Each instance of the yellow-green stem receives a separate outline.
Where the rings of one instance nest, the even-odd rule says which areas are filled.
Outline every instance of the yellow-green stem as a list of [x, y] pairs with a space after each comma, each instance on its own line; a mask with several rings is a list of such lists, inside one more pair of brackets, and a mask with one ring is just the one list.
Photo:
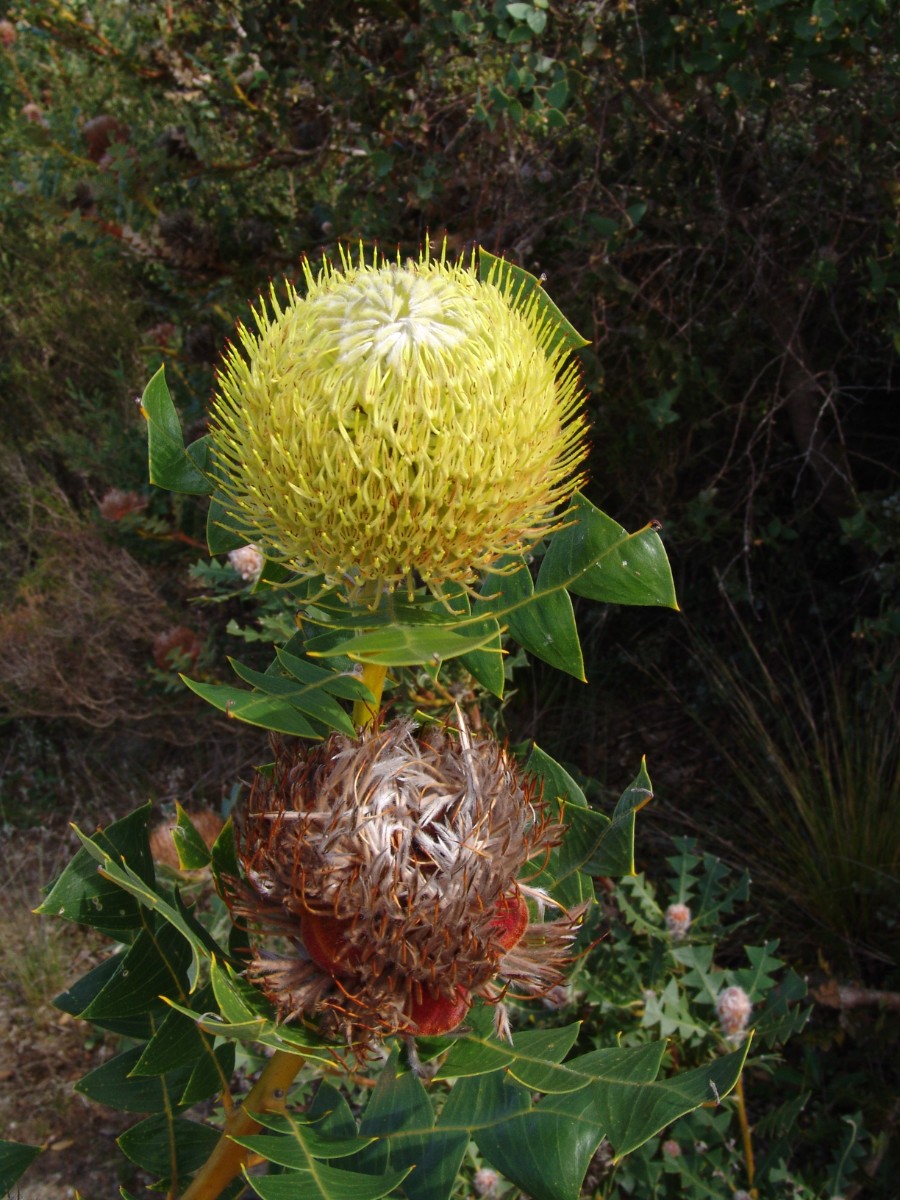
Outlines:
[[740, 1076], [735, 1087], [735, 1095], [737, 1102], [738, 1117], [740, 1126], [750, 1195], [755, 1199], [758, 1193], [754, 1187], [755, 1171], [755, 1162], [752, 1143], [751, 1130], [747, 1114], [742, 1076]]
[[238, 1176], [251, 1153], [231, 1138], [251, 1135], [259, 1131], [261, 1125], [249, 1114], [283, 1111], [288, 1089], [305, 1061], [302, 1057], [282, 1051], [276, 1051], [244, 1101], [227, 1120], [222, 1135], [213, 1152], [183, 1195], [182, 1200], [215, 1200], [229, 1183]]
[[[238, 1176], [250, 1157], [250, 1151], [233, 1142], [233, 1138], [251, 1135], [259, 1131], [261, 1125], [249, 1114], [283, 1111], [288, 1090], [304, 1062], [302, 1056], [277, 1050], [261, 1073], [259, 1078], [245, 1100], [227, 1119], [220, 1139], [211, 1155], [182, 1196], [182, 1200], [215, 1200], [230, 1182]], [[353, 711], [353, 720], [358, 727], [364, 728], [374, 722], [380, 709], [382, 694], [387, 668], [376, 664], [363, 664], [362, 681], [373, 695], [373, 702], [356, 701]]]
[[354, 724], [361, 729], [365, 728], [374, 722], [380, 709], [383, 689], [387, 670], [386, 666], [373, 663], [364, 663], [361, 680], [375, 698], [372, 704], [362, 700], [357, 700], [354, 705], [352, 716]]

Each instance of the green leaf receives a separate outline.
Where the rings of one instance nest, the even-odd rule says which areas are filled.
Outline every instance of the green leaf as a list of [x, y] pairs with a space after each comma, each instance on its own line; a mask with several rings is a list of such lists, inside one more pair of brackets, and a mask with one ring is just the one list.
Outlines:
[[[551, 1071], [556, 1082], [567, 1070], [590, 1081], [584, 1087], [532, 1100], [531, 1088], [512, 1081], [508, 1073], [497, 1072], [459, 1081], [447, 1102], [438, 1125], [449, 1130], [460, 1124], [467, 1129], [486, 1158], [504, 1175], [537, 1200], [577, 1200], [589, 1161], [604, 1136], [609, 1138], [619, 1156], [638, 1148], [672, 1121], [708, 1101], [723, 1097], [734, 1086], [744, 1059], [744, 1052], [735, 1053], [702, 1068], [662, 1080], [655, 1079], [665, 1050], [664, 1042], [629, 1048], [609, 1048], [581, 1056]], [[542, 1068], [535, 1067], [537, 1079]]]
[[545, 591], [535, 595], [531, 573], [522, 559], [517, 570], [489, 575], [481, 594], [483, 600], [490, 600], [501, 607], [511, 635], [525, 650], [553, 666], [585, 682], [584, 667], [579, 639], [570, 597], [564, 588]]
[[89, 838], [76, 829], [76, 833], [88, 854], [100, 864], [100, 873], [102, 877], [116, 884], [118, 888], [138, 900], [140, 905], [156, 913], [182, 935], [190, 949], [199, 957], [208, 957], [212, 953], [227, 957], [212, 937], [183, 904], [177, 891], [174, 895], [175, 904], [170, 903], [167, 897], [150, 885], [129, 865], [124, 856], [117, 863], [108, 853], [99, 837]]
[[493, 619], [476, 621], [470, 617], [464, 633], [442, 626], [397, 625], [357, 636], [332, 646], [328, 655], [347, 655], [356, 660], [389, 666], [439, 665], [441, 660], [453, 658], [495, 644], [499, 633], [499, 624]]
[[324, 667], [301, 658], [286, 648], [276, 650], [276, 662], [291, 676], [305, 685], [321, 687], [325, 691], [338, 697], [352, 701], [362, 701], [370, 704], [374, 702], [374, 696], [368, 687], [353, 674], [352, 665], [349, 669], [341, 664], [336, 664]]
[[[96, 858], [85, 849], [81, 849], [62, 873], [37, 911], [41, 915], [57, 915], [69, 920], [96, 928], [113, 939], [123, 940], [142, 924], [139, 906], [113, 883], [98, 874]], [[147, 804], [98, 832], [92, 840], [109, 856], [127, 858], [140, 878], [152, 887], [154, 879], [153, 861], [150, 852], [148, 827], [151, 805]]]
[[164, 1113], [147, 1118], [129, 1129], [116, 1140], [119, 1147], [130, 1160], [153, 1176], [184, 1181], [186, 1177], [201, 1167], [219, 1141], [220, 1131], [183, 1118], [170, 1119]]
[[592, 875], [618, 877], [635, 874], [634, 858], [635, 822], [636, 813], [652, 800], [653, 794], [651, 782], [646, 769], [646, 762], [643, 758], [638, 774], [625, 790], [617, 803], [610, 825], [600, 838], [583, 869]]
[[[52, 1000], [54, 1006], [71, 1016], [79, 1016], [100, 993], [118, 971], [125, 955], [124, 951], [112, 955]], [[140, 1014], [118, 1018], [100, 1019], [95, 1018], [93, 1023], [104, 1029], [125, 1036], [142, 1039], [151, 1037], [153, 1030], [148, 1014]]]
[[282, 1176], [259, 1179], [248, 1177], [248, 1181], [261, 1200], [376, 1200], [391, 1193], [404, 1179], [408, 1172], [400, 1171], [374, 1176], [359, 1174], [331, 1167], [323, 1163], [316, 1163], [315, 1170], [308, 1172], [290, 1172]]
[[229, 657], [229, 664], [241, 680], [252, 685], [257, 692], [290, 704], [293, 708], [329, 728], [336, 729], [351, 737], [355, 736], [355, 729], [349, 715], [326, 690], [331, 672], [321, 672], [324, 678], [314, 682], [303, 683], [294, 678], [256, 671]]
[[151, 483], [174, 492], [197, 495], [209, 495], [213, 490], [213, 481], [197, 467], [195, 459], [203, 462], [202, 453], [195, 449], [192, 457], [186, 450], [180, 422], [165, 381], [164, 367], [160, 367], [145, 388], [141, 402], [141, 410], [148, 423], [149, 475]]
[[[460, 656], [461, 664], [492, 694], [502, 699], [505, 687], [505, 677], [501, 634], [498, 626], [496, 638], [484, 649], [474, 650]], [[447, 603], [450, 608], [464, 616], [470, 616], [471, 608], [468, 596], [464, 591], [455, 596], [449, 597]]]
[[[496, 1037], [493, 1033], [493, 1009], [488, 1006], [470, 1011], [469, 1022], [474, 1031], [457, 1040], [440, 1066], [436, 1078], [470, 1077], [502, 1070], [527, 1071], [529, 1066], [545, 1068], [550, 1064], [561, 1062], [577, 1040], [580, 1029], [580, 1022], [561, 1027], [528, 1031], [516, 1031], [511, 1044]], [[585, 1085], [583, 1080], [574, 1086]]]
[[12, 1191], [13, 1186], [25, 1171], [33, 1160], [41, 1153], [42, 1148], [25, 1144], [2, 1140], [0, 1144], [0, 1193], [5, 1194]]
[[204, 1057], [194, 1064], [190, 1077], [178, 1101], [179, 1106], [187, 1108], [212, 1096], [223, 1093], [228, 1086], [234, 1070], [236, 1054], [236, 1047], [234, 1043], [227, 1043], [216, 1047], [212, 1054]]
[[192, 1064], [199, 1059], [212, 1054], [213, 1040], [197, 1026], [197, 1017], [208, 1009], [213, 1000], [212, 988], [207, 985], [192, 997], [192, 1004], [197, 1013], [192, 1017], [185, 1016], [182, 1012], [171, 1010], [167, 1013], [150, 1040], [144, 1047], [131, 1072], [133, 1076], [156, 1076], [187, 1063]]
[[562, 587], [587, 598], [609, 603], [678, 608], [671, 571], [662, 542], [652, 523], [632, 535], [577, 493], [565, 515], [566, 525], [552, 537], [538, 576], [536, 593]]
[[190, 690], [230, 718], [277, 732], [309, 738], [317, 738], [321, 736], [310, 723], [289, 702], [277, 697], [256, 692], [249, 692], [234, 685], [208, 684], [192, 680], [182, 675], [182, 680]]
[[507, 295], [514, 307], [525, 308], [534, 302], [538, 316], [556, 331], [548, 344], [549, 350], [559, 346], [567, 350], [578, 350], [589, 342], [579, 334], [543, 289], [541, 281], [521, 268], [488, 253], [483, 247], [479, 247], [479, 278], [496, 286]]
[[210, 555], [224, 554], [252, 543], [254, 538], [251, 534], [237, 530], [234, 526], [234, 520], [230, 513], [224, 493], [216, 491], [212, 494], [207, 515], [206, 535], [208, 548]]
[[[606, 1134], [619, 1157], [632, 1152], [677, 1118], [705, 1103], [723, 1099], [736, 1084], [747, 1054], [749, 1042], [742, 1049], [716, 1060], [710, 1064], [660, 1080], [649, 1082], [644, 1077], [635, 1077], [625, 1059], [617, 1070], [604, 1076], [604, 1086], [598, 1097], [598, 1107]], [[577, 1059], [570, 1065], [584, 1070]], [[616, 1051], [624, 1056], [632, 1051]]]
[[144, 930], [126, 953], [114, 974], [79, 1016], [89, 1020], [123, 1016], [146, 1012], [156, 1008], [161, 996], [187, 992], [187, 968], [191, 960], [191, 948], [178, 931], [168, 925], [163, 925], [155, 931]]
[[133, 1070], [141, 1056], [143, 1047], [139, 1046], [125, 1051], [87, 1074], [75, 1086], [76, 1091], [96, 1102], [121, 1111], [148, 1113], [162, 1113], [179, 1107], [179, 1098], [192, 1073], [192, 1065], [181, 1065], [166, 1076], [132, 1077]]
[[404, 1183], [404, 1191], [410, 1200], [446, 1200], [453, 1188], [469, 1137], [464, 1131], [435, 1129], [434, 1112], [431, 1102], [420, 1080], [411, 1072], [399, 1073], [398, 1057], [396, 1049], [380, 1076], [361, 1121], [360, 1134], [378, 1138], [384, 1154], [375, 1156], [374, 1163], [386, 1156], [387, 1160], [379, 1169], [391, 1168], [409, 1173]]
[[176, 824], [172, 832], [173, 839], [181, 870], [203, 869], [209, 865], [211, 856], [205, 842], [179, 803], [176, 802]]
[[479, 1148], [489, 1162], [536, 1200], [577, 1200], [588, 1165], [603, 1136], [603, 1130], [594, 1118], [591, 1097], [586, 1089], [560, 1097], [546, 1097], [538, 1108], [532, 1107], [530, 1092], [498, 1074], [461, 1082], [455, 1090], [446, 1108], [451, 1108], [450, 1120], [457, 1110], [472, 1112], [475, 1118], [472, 1134]]

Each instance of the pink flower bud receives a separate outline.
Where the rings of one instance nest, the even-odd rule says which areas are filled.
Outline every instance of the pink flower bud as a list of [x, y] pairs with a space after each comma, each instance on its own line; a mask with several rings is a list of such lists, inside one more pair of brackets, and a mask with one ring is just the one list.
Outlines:
[[673, 941], [679, 941], [683, 939], [691, 925], [692, 917], [690, 908], [685, 904], [680, 902], [669, 905], [665, 913], [665, 921], [666, 927]]
[[683, 1154], [679, 1143], [673, 1139], [668, 1139], [662, 1143], [662, 1150], [665, 1155], [672, 1157], [679, 1157]]
[[738, 1041], [742, 1039], [747, 1026], [752, 1008], [752, 1004], [746, 992], [740, 986], [731, 986], [723, 990], [719, 995], [716, 1001], [716, 1009], [720, 1027], [727, 1038]]
[[490, 1168], [481, 1168], [475, 1174], [473, 1182], [475, 1192], [479, 1196], [489, 1196], [494, 1194], [500, 1181], [500, 1177], [496, 1171]]

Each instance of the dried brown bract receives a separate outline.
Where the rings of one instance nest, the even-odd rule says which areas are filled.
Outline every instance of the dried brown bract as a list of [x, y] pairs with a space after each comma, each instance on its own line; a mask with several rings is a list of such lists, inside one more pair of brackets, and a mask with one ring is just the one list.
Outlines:
[[275, 1002], [282, 1020], [319, 1016], [322, 1031], [342, 1037], [363, 1055], [372, 1043], [390, 1035], [436, 1035], [457, 1028], [477, 995], [497, 1004], [498, 1031], [509, 1033], [501, 999], [508, 985], [524, 996], [541, 996], [560, 984], [584, 907], [544, 920], [550, 897], [517, 878], [529, 860], [538, 859], [561, 838], [562, 827], [546, 818], [538, 784], [524, 775], [507, 750], [492, 739], [473, 740], [459, 714], [459, 730], [431, 728], [418, 735], [411, 721], [398, 719], [379, 731], [363, 731], [356, 740], [335, 734], [321, 747], [293, 749], [278, 745], [275, 765], [258, 775], [237, 833], [244, 878], [234, 883], [230, 903], [234, 913], [246, 919], [255, 939], [248, 977]]

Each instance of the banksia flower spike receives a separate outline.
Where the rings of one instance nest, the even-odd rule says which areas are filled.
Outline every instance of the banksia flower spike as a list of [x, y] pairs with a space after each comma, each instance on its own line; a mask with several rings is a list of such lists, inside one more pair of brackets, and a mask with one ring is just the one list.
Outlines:
[[[496, 1028], [508, 1035], [502, 999], [507, 987], [523, 996], [539, 996], [561, 983], [583, 909], [564, 912], [555, 920], [547, 919], [548, 895], [517, 878], [528, 860], [541, 857], [560, 838], [561, 828], [544, 817], [537, 787], [494, 740], [473, 740], [459, 715], [459, 732], [431, 728], [418, 736], [410, 720], [396, 720], [380, 731], [364, 730], [356, 740], [337, 734], [320, 747], [290, 750], [280, 746], [272, 772], [258, 775], [237, 835], [244, 880], [234, 882], [230, 905], [249, 925], [254, 949], [247, 976], [275, 1002], [281, 1019], [317, 1018], [322, 1032], [343, 1038], [362, 1057], [375, 1042], [392, 1035], [423, 1036], [447, 1033], [461, 1024], [476, 995], [497, 1004]], [[532, 923], [528, 901], [539, 918]]]
[[522, 306], [497, 268], [486, 282], [479, 279], [474, 266], [424, 254], [409, 263], [344, 258], [340, 269], [326, 262], [317, 274], [306, 264], [304, 297], [289, 287], [286, 307], [273, 295], [255, 311], [256, 333], [242, 328], [221, 369], [210, 432], [232, 527], [251, 531], [265, 554], [300, 573], [370, 595], [402, 585], [411, 592], [420, 580], [438, 594], [447, 583], [470, 585], [503, 556], [523, 553], [559, 525], [558, 510], [581, 482], [577, 469], [586, 452], [578, 376], [536, 294]]

